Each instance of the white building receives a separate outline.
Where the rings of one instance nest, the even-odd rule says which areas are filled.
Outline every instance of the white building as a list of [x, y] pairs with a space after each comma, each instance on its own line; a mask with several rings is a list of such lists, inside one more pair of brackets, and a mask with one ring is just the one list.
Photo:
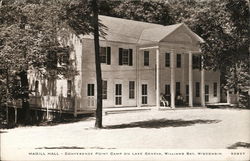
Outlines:
[[[171, 103], [170, 107], [179, 107], [176, 104], [176, 96], [181, 95], [184, 99], [182, 106], [204, 106], [208, 103], [216, 103], [220, 101], [220, 73], [217, 71], [207, 71], [201, 68], [200, 43], [203, 43], [203, 39], [190, 30], [184, 23], [168, 26], [110, 17], [106, 16], [99, 16], [100, 20], [107, 28], [105, 38], [100, 38], [101, 53], [103, 84], [103, 104], [104, 108], [113, 107], [123, 107], [160, 106], [160, 95], [162, 92]], [[69, 80], [53, 80], [55, 81], [40, 80], [30, 74], [31, 87], [37, 91], [35, 96], [31, 97], [31, 105], [35, 107], [65, 111], [74, 113], [75, 115], [95, 110], [96, 100], [96, 92], [95, 63], [94, 43], [93, 36], [89, 35], [79, 36], [72, 34], [70, 40], [73, 45], [74, 50], [69, 57], [80, 74]]]

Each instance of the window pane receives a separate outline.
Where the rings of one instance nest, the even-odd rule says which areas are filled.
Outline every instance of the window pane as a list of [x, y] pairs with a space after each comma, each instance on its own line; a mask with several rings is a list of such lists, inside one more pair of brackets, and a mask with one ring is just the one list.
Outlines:
[[106, 53], [107, 49], [106, 47], [100, 47], [100, 59], [101, 63], [107, 63], [107, 51]]
[[144, 51], [144, 66], [149, 66], [149, 51]]
[[205, 102], [208, 102], [209, 100], [209, 86], [207, 85], [205, 85]]
[[177, 62], [177, 68], [180, 68], [181, 66], [181, 54], [177, 54], [177, 60], [176, 58]]
[[67, 82], [67, 97], [71, 97], [72, 87], [72, 82], [73, 81], [69, 80]]
[[217, 83], [214, 83], [214, 97], [217, 97]]
[[102, 97], [103, 99], [107, 99], [107, 81], [103, 80], [102, 83]]
[[147, 86], [148, 85], [144, 84], [142, 86], [142, 95], [147, 95]]
[[135, 97], [135, 82], [133, 81], [129, 81], [129, 97], [130, 99], [134, 99]]
[[87, 96], [94, 96], [94, 84], [88, 84], [87, 89], [88, 87], [87, 91], [87, 93], [88, 91]]
[[130, 50], [126, 49], [121, 50], [123, 51], [122, 54], [122, 64], [127, 65], [129, 65], [129, 51]]
[[165, 53], [165, 65], [166, 67], [170, 67], [170, 53]]

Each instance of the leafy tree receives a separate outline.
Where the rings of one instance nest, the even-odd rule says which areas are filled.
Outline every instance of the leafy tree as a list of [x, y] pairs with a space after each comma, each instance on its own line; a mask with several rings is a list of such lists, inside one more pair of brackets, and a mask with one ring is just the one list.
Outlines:
[[164, 1], [161, 0], [157, 1], [152, 1], [148, 0], [142, 1], [126, 0], [128, 1], [101, 1], [100, 4], [100, 14], [103, 14], [109, 16], [122, 18], [129, 19], [146, 22], [155, 23], [165, 25], [169, 25], [174, 23], [174, 20], [170, 12], [170, 8], [169, 4]]
[[1, 62], [0, 68], [3, 70], [12, 71], [14, 75], [20, 77], [20, 91], [19, 96], [22, 100], [22, 105], [25, 112], [25, 117], [24, 119], [26, 124], [30, 124], [31, 120], [30, 119], [29, 94], [28, 73], [31, 70], [36, 70], [47, 77], [51, 76], [54, 77], [59, 74], [63, 74], [69, 71], [67, 67], [60, 69], [55, 66], [52, 68], [51, 62], [50, 58], [59, 53], [69, 54], [69, 48], [62, 45], [58, 39], [58, 31], [65, 25], [60, 20], [61, 9], [55, 5], [49, 5], [41, 3], [38, 1], [22, 1], [4, 1], [0, 9], [0, 56]]

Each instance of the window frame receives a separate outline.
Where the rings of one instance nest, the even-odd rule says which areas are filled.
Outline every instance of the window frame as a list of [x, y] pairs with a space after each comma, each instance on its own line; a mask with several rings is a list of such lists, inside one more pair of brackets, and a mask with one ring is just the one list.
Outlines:
[[92, 97], [90, 96], [95, 96], [95, 86], [94, 88], [95, 84], [90, 84], [92, 83], [88, 84], [87, 85], [87, 96]]
[[181, 54], [177, 54], [176, 57], [176, 68], [181, 68], [182, 62], [181, 60], [182, 56]]
[[129, 81], [129, 99], [135, 99], [135, 81]]
[[107, 99], [108, 98], [107, 87], [108, 89], [108, 84], [107, 80], [102, 80], [102, 99]]
[[110, 65], [111, 63], [111, 47], [107, 46], [106, 47], [102, 46], [101, 45], [99, 52], [100, 50], [100, 63], [107, 64], [105, 65]]
[[170, 53], [166, 52], [168, 53], [165, 53], [165, 67], [170, 67], [171, 64], [170, 59]]
[[213, 96], [216, 97], [218, 96], [217, 91], [218, 93], [217, 87], [218, 89], [218, 84], [219, 83], [215, 82], [213, 84]]
[[149, 51], [144, 51], [144, 66], [149, 66]]

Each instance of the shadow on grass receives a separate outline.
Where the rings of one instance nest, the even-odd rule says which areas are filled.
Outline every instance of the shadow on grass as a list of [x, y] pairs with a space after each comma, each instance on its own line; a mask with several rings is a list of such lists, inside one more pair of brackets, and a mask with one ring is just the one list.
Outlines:
[[7, 131], [1, 131], [0, 129], [0, 134], [3, 133], [7, 133]]
[[250, 143], [240, 142], [238, 142], [226, 148], [231, 149], [244, 148], [249, 148], [250, 150]]
[[58, 120], [49, 121], [41, 122], [35, 125], [38, 126], [54, 126], [64, 124], [68, 124], [77, 122], [84, 121], [94, 120], [96, 118], [92, 117], [85, 117], [81, 118], [69, 118]]
[[115, 129], [132, 128], [137, 128], [135, 127], [144, 128], [156, 128], [173, 127], [178, 127], [189, 126], [197, 124], [209, 124], [218, 123], [221, 121], [219, 120], [198, 120], [200, 119], [194, 120], [180, 120], [182, 119], [175, 120], [159, 119], [157, 120], [153, 119], [155, 120], [141, 121], [137, 122], [133, 122], [126, 124], [114, 125], [110, 125], [103, 128], [106, 129]]
[[61, 146], [57, 147], [44, 147], [34, 148], [37, 149], [116, 149], [114, 148], [108, 148], [94, 147], [84, 147], [70, 146]]

